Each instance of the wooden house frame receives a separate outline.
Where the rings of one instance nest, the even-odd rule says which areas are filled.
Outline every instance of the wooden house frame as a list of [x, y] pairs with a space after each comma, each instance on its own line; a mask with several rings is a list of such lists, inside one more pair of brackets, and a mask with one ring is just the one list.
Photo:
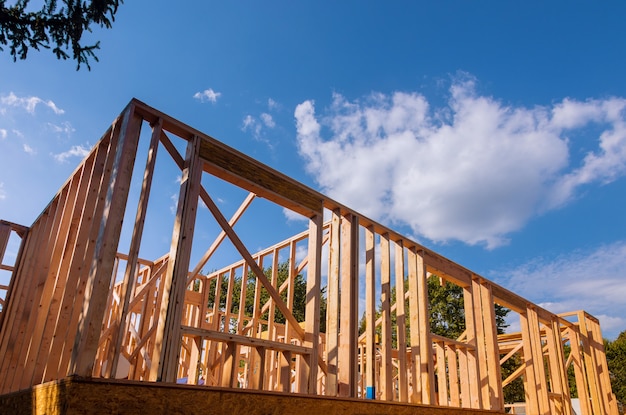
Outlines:
[[[582, 311], [558, 316], [382, 225], [149, 106], [132, 100], [30, 228], [0, 221], [0, 268], [12, 273], [0, 313], [0, 396], [70, 377], [197, 385], [204, 387], [269, 391], [295, 397], [301, 394], [364, 400], [391, 401], [410, 404], [500, 412], [516, 410], [504, 402], [503, 388], [517, 378], [523, 378], [526, 414], [573, 414], [567, 370], [573, 366], [582, 414], [617, 414], [617, 402], [613, 395], [598, 320]], [[139, 254], [158, 152], [166, 152], [182, 174], [169, 251], [157, 259], [139, 258]], [[308, 218], [308, 230], [258, 252], [251, 251], [233, 227], [257, 197]], [[459, 338], [449, 339], [430, 332], [427, 280], [432, 274], [463, 289], [465, 330]], [[140, 138], [150, 139], [137, 200], [137, 208], [127, 252], [118, 252], [123, 219], [129, 208], [128, 201]], [[202, 183], [202, 175], [212, 175], [250, 193], [229, 220]], [[199, 202], [204, 204], [222, 229], [196, 265], [190, 259]], [[201, 270], [226, 238], [242, 259], [206, 274]], [[520, 317], [521, 333], [498, 335], [494, 304], [509, 308]], [[12, 265], [3, 263], [9, 237], [21, 239], [19, 254]], [[500, 365], [515, 356], [520, 366], [504, 380]], [[294, 301], [304, 301], [305, 318], [296, 318]], [[323, 300], [326, 305], [325, 330], [320, 332], [320, 311]], [[306, 293], [301, 299], [296, 292], [296, 280], [305, 281]], [[173, 143], [172, 137], [187, 143], [184, 155]], [[287, 258], [287, 270], [279, 275], [279, 258]], [[359, 333], [360, 311], [364, 311], [363, 333]], [[572, 350], [566, 358], [564, 344]]]

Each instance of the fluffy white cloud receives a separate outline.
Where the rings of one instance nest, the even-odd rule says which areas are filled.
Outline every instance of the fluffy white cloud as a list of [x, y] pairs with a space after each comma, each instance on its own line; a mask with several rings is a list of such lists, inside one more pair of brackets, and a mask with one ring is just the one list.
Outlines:
[[562, 256], [548, 262], [541, 259], [520, 266], [504, 273], [506, 287], [553, 312], [558, 313], [579, 310], [581, 304], [585, 304], [585, 310], [599, 318], [605, 335], [615, 336], [626, 327], [626, 241], [621, 241], [589, 251], [581, 251]]
[[6, 139], [7, 135], [8, 135], [8, 131], [5, 129], [0, 129], [0, 139]]
[[0, 108], [0, 111], [5, 112], [7, 107], [16, 107], [25, 109], [29, 113], [34, 114], [37, 105], [41, 104], [51, 109], [55, 114], [60, 115], [64, 113], [65, 111], [57, 106], [52, 100], [44, 100], [38, 97], [33, 96], [29, 97], [18, 97], [12, 91], [8, 95], [0, 97], [0, 104], [4, 108]]
[[217, 100], [221, 95], [221, 93], [219, 92], [214, 91], [214, 90], [210, 88], [200, 92], [196, 92], [193, 96], [193, 98], [197, 99], [201, 102], [210, 102], [215, 103]]
[[[563, 205], [572, 199], [580, 185], [597, 182], [606, 183], [626, 174], [626, 100], [614, 99], [580, 102], [567, 99], [551, 108], [537, 107], [531, 108], [508, 106], [491, 97], [477, 95], [472, 78], [452, 83], [448, 105], [433, 110], [424, 96], [417, 93], [374, 94], [364, 99], [351, 102], [336, 93], [330, 108], [321, 116], [316, 115], [314, 101], [305, 101], [295, 108], [299, 151], [306, 161], [308, 169], [326, 193], [373, 218], [411, 227], [415, 233], [435, 241], [459, 240], [469, 244], [483, 244], [490, 248], [505, 244], [509, 233], [520, 229], [535, 215]], [[570, 167], [570, 142], [567, 135], [591, 123], [601, 127], [597, 151], [587, 154], [580, 166]]]
[[62, 163], [67, 162], [69, 158], [75, 157], [84, 158], [89, 154], [90, 149], [89, 145], [85, 147], [81, 145], [74, 145], [68, 150], [64, 152], [56, 154], [53, 154], [53, 156], [57, 161]]
[[24, 152], [30, 155], [34, 155], [36, 154], [36, 150], [27, 144], [25, 144], [24, 142], [23, 147]]

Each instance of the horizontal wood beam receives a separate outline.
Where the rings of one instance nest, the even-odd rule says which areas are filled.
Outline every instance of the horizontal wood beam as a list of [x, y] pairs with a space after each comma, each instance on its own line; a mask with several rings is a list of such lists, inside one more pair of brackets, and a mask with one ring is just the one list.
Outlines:
[[304, 355], [309, 355], [313, 352], [313, 348], [274, 341], [247, 336], [228, 333], [212, 330], [185, 326], [181, 326], [182, 333], [183, 335], [200, 337], [223, 342], [233, 342], [241, 345], [255, 347], [262, 347], [270, 350], [285, 351], [289, 351], [293, 353]]

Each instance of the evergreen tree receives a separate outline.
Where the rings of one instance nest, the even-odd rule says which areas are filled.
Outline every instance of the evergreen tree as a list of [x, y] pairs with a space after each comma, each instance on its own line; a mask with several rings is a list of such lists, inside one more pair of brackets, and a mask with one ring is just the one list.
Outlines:
[[617, 399], [622, 405], [626, 405], [626, 331], [623, 331], [616, 340], [612, 341], [605, 340], [605, 350], [607, 362], [611, 380], [612, 389]]
[[10, 53], [14, 60], [26, 58], [30, 48], [37, 50], [41, 48], [51, 49], [58, 59], [69, 59], [71, 53], [72, 58], [77, 61], [77, 71], [83, 63], [90, 69], [89, 60], [99, 61], [94, 51], [100, 48], [99, 41], [94, 44], [86, 45], [81, 43], [84, 32], [91, 32], [92, 24], [102, 27], [111, 28], [114, 16], [123, 0], [93, 0], [89, 2], [78, 0], [62, 0], [60, 8], [57, 0], [45, 0], [40, 11], [31, 11], [28, 7], [30, 0], [17, 0], [14, 5], [6, 6], [6, 0], [0, 0], [0, 50], [4, 50], [3, 46], [8, 46]]

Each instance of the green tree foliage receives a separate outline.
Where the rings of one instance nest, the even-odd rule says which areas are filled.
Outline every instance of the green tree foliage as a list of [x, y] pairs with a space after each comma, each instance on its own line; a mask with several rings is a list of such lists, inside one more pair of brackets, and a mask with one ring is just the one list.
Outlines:
[[[302, 322], [305, 320], [306, 303], [306, 281], [302, 275], [299, 274], [294, 277], [294, 300], [292, 312], [297, 321]], [[248, 317], [252, 317], [254, 312], [254, 305], [256, 281], [256, 276], [250, 271], [247, 276], [247, 280], [245, 292], [244, 314]], [[241, 276], [236, 276], [234, 282], [232, 302], [232, 313], [238, 313], [241, 306], [240, 301], [240, 296], [242, 280]], [[326, 303], [325, 288], [322, 288], [320, 303], [320, 331], [325, 333], [326, 325]], [[277, 279], [279, 288], [286, 281], [289, 276], [289, 262], [279, 263]], [[228, 288], [228, 282], [225, 278], [221, 283], [219, 307], [224, 311], [226, 307], [226, 299]], [[216, 280], [213, 279], [209, 287], [209, 306], [212, 307], [215, 301], [215, 288]], [[278, 308], [275, 309], [274, 323], [285, 324], [286, 318]], [[265, 304], [270, 298], [268, 291], [263, 286], [260, 293], [260, 305]], [[264, 275], [271, 281], [272, 277], [272, 268], [264, 268]], [[265, 311], [260, 317], [261, 320], [268, 320], [269, 316], [269, 311]], [[287, 291], [285, 290], [280, 294], [283, 301], [287, 302]]]
[[[429, 319], [431, 332], [448, 338], [455, 339], [461, 335], [465, 329], [465, 316], [463, 288], [459, 286], [446, 281], [442, 285], [439, 276], [432, 275], [428, 280], [428, 287], [429, 307], [430, 315]], [[495, 306], [496, 322], [498, 334], [502, 334], [507, 326], [505, 319], [510, 310], [497, 304]], [[409, 301], [408, 297], [405, 301], [407, 332], [407, 338], [409, 337], [410, 329], [409, 325], [410, 317], [410, 310]], [[396, 286], [391, 289], [391, 304], [396, 303]], [[363, 316], [360, 322], [360, 328], [359, 333], [363, 333], [365, 329], [365, 317]], [[392, 314], [392, 326], [396, 327], [396, 319], [395, 314]], [[405, 280], [405, 292], [408, 292], [409, 286], [408, 280]], [[376, 314], [376, 318], [380, 317], [381, 313], [382, 303]], [[395, 346], [395, 329], [392, 338], [394, 348]]]
[[612, 341], [605, 340], [605, 350], [608, 367], [611, 379], [612, 390], [618, 400], [622, 405], [626, 405], [626, 331], [623, 331], [616, 340]]
[[77, 71], [83, 63], [90, 69], [89, 60], [99, 61], [94, 51], [100, 48], [99, 41], [94, 44], [88, 45], [81, 44], [83, 33], [92, 31], [92, 25], [108, 28], [112, 27], [114, 16], [123, 0], [93, 0], [88, 2], [79, 0], [45, 0], [40, 11], [32, 11], [28, 8], [29, 0], [17, 0], [14, 5], [6, 6], [6, 0], [0, 0], [0, 50], [4, 50], [3, 46], [8, 46], [10, 53], [14, 60], [26, 58], [30, 48], [37, 50], [41, 48], [51, 49], [58, 59], [67, 59], [71, 56], [77, 63]]

